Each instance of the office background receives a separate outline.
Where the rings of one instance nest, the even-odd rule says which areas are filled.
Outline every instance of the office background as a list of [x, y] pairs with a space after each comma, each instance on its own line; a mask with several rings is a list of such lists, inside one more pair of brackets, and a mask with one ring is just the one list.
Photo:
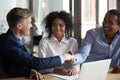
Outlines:
[[70, 34], [71, 36], [75, 37], [78, 41], [80, 47], [81, 42], [85, 35], [87, 30], [89, 30], [89, 29], [101, 26], [104, 16], [107, 11], [111, 9], [116, 9], [120, 10], [120, 5], [117, 4], [120, 4], [120, 0], [1, 0], [0, 3], [0, 34], [6, 32], [8, 28], [8, 26], [6, 20], [6, 15], [10, 9], [12, 9], [14, 7], [20, 7], [32, 9], [35, 14], [37, 18], [37, 22], [36, 22], [38, 29], [36, 33], [36, 35], [32, 29], [31, 34], [32, 35], [24, 37], [26, 38], [26, 47], [27, 47], [29, 51], [33, 52], [37, 52], [36, 51], [37, 48], [33, 47], [36, 45], [37, 47], [37, 45], [33, 43], [34, 39], [33, 37], [36, 36], [41, 36], [37, 39], [39, 40], [41, 37], [42, 36], [45, 36], [45, 32], [44, 25], [41, 24], [41, 23], [43, 19], [49, 12], [53, 11], [57, 11], [64, 10], [70, 13], [73, 17], [74, 27]]

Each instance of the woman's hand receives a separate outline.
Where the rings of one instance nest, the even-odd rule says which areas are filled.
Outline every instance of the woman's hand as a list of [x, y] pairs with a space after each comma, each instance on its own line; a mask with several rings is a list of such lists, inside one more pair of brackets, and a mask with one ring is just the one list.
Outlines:
[[69, 76], [76, 75], [77, 73], [77, 69], [75, 67], [71, 67], [68, 72]]
[[39, 72], [33, 69], [31, 69], [30, 78], [31, 80], [33, 78], [37, 80], [45, 80], [45, 77]]
[[62, 75], [69, 75], [68, 72], [68, 70], [66, 69], [60, 68], [56, 68], [55, 70], [54, 68], [54, 73]]

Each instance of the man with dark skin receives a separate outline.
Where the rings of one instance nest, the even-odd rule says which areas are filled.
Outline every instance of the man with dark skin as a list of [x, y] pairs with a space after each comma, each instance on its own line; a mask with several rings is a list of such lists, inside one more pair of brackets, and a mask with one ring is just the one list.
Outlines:
[[112, 73], [120, 73], [120, 12], [118, 10], [112, 9], [113, 10], [109, 10], [106, 14], [103, 21], [103, 25], [100, 27], [92, 29], [87, 31], [86, 35], [83, 41], [80, 49], [78, 53], [75, 55], [76, 59], [75, 63], [74, 63], [74, 59], [69, 61], [68, 62], [72, 64], [72, 63], [77, 64], [79, 63], [80, 65], [80, 63], [93, 61], [107, 59], [112, 59], [110, 67], [113, 67], [113, 69]]

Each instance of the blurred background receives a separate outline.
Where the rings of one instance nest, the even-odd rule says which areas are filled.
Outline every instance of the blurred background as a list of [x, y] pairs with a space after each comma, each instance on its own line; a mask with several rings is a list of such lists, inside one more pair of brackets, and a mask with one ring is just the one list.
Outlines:
[[120, 4], [120, 0], [0, 0], [0, 34], [6, 32], [8, 28], [8, 26], [6, 20], [6, 14], [7, 14], [9, 10], [15, 7], [19, 7], [28, 8], [32, 10], [35, 13], [37, 20], [36, 24], [37, 28], [38, 29], [32, 30], [30, 36], [27, 36], [25, 37], [26, 39], [25, 43], [28, 50], [32, 53], [37, 53], [37, 47], [41, 38], [47, 35], [46, 34], [44, 27], [41, 23], [44, 17], [52, 11], [57, 11], [64, 10], [70, 13], [73, 17], [74, 27], [72, 31], [71, 30], [70, 35], [74, 37], [78, 40], [79, 44], [80, 47], [81, 43], [81, 42], [85, 35], [87, 30], [89, 30], [89, 29], [101, 26], [104, 16], [107, 11], [111, 9], [116, 9], [120, 10], [120, 5], [117, 4]]

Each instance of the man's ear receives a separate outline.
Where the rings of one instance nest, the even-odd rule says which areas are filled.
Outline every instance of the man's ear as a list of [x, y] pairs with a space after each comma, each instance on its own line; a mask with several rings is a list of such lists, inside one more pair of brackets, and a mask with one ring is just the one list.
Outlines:
[[22, 24], [21, 23], [17, 23], [17, 28], [20, 29], [22, 28]]

